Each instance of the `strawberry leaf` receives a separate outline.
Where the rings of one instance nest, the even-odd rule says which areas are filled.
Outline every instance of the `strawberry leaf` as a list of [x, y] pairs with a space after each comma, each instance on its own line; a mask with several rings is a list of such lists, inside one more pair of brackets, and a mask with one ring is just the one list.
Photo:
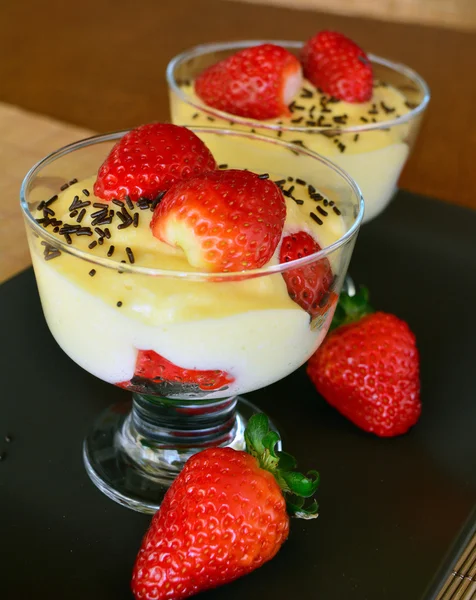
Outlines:
[[279, 469], [282, 471], [290, 471], [297, 467], [297, 462], [292, 455], [282, 451], [277, 451], [277, 455], [279, 459]]
[[[310, 498], [316, 491], [319, 485], [320, 477], [318, 472], [314, 470], [309, 471], [306, 475], [293, 470], [297, 464], [294, 456], [282, 451], [276, 451], [276, 446], [280, 439], [279, 434], [275, 431], [269, 429], [269, 422], [267, 416], [261, 413], [253, 415], [249, 421], [245, 431], [246, 451], [256, 458], [261, 468], [271, 473], [275, 478], [287, 502], [288, 510], [292, 515], [307, 519], [317, 517], [317, 505], [315, 501], [308, 507], [304, 507], [304, 498]], [[292, 500], [287, 499], [288, 495], [292, 496]]]
[[316, 491], [319, 485], [320, 480], [319, 475], [316, 471], [312, 471], [307, 474], [315, 477], [314, 479], [297, 472], [284, 472], [280, 474], [286, 482], [291, 493], [306, 498], [311, 497]]
[[341, 292], [334, 316], [331, 325], [330, 332], [340, 326], [348, 324], [359, 320], [363, 317], [374, 312], [368, 301], [369, 299], [369, 292], [367, 288], [363, 286], [361, 286], [357, 293], [352, 296], [345, 292]]

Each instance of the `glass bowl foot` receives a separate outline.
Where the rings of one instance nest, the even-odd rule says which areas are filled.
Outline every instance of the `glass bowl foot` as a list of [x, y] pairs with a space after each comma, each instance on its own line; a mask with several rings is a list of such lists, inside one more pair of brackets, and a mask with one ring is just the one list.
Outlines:
[[208, 447], [225, 446], [240, 450], [245, 449], [244, 432], [248, 420], [255, 413], [263, 411], [243, 398], [233, 398], [210, 402], [185, 402], [162, 399], [152, 402], [150, 397], [134, 394], [133, 400], [113, 405], [101, 414], [84, 441], [83, 456], [87, 472], [92, 481], [105, 495], [122, 505], [139, 512], [151, 514], [156, 512], [168, 488], [190, 456]]

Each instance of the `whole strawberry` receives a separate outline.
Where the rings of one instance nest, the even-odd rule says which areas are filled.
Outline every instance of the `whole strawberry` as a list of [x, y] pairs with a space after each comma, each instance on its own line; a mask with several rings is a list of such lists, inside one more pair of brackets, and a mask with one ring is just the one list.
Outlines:
[[320, 31], [304, 45], [301, 56], [301, 60], [305, 77], [324, 92], [347, 102], [365, 102], [371, 99], [373, 88], [373, 73], [371, 63], [364, 51], [350, 39], [340, 33], [329, 31]]
[[[317, 516], [317, 504], [315, 500], [307, 510], [302, 508], [303, 498], [312, 496], [318, 487], [319, 477], [316, 471], [309, 472], [308, 477], [292, 471], [296, 463], [289, 454], [274, 451], [279, 435], [269, 430], [267, 417], [259, 413], [250, 419], [245, 435], [248, 453], [227, 448], [207, 449], [193, 456], [169, 489], [159, 510], [154, 517], [140, 549], [133, 572], [132, 589], [137, 600], [183, 599], [197, 593], [232, 581], [254, 570], [273, 558], [287, 538], [289, 530], [289, 518], [286, 508], [300, 517], [309, 518]], [[283, 493], [294, 493], [297, 499], [294, 503], [286, 503]]]
[[128, 196], [133, 202], [142, 197], [152, 200], [161, 192], [166, 191], [175, 183], [216, 167], [215, 161], [211, 152], [196, 134], [184, 127], [162, 123], [153, 123], [140, 126], [124, 135], [116, 144], [100, 168], [94, 187], [95, 196], [105, 200], [122, 199]]
[[262, 267], [271, 259], [280, 239], [286, 215], [286, 207], [283, 193], [276, 184], [249, 171], [231, 169], [205, 173], [178, 184], [169, 190], [156, 208], [150, 225], [154, 236], [169, 245], [181, 247], [191, 265], [209, 271], [239, 271]]
[[308, 362], [307, 372], [320, 394], [333, 406], [356, 425], [366, 431], [382, 437], [396, 436], [404, 433], [417, 422], [421, 412], [419, 370], [419, 358], [415, 337], [405, 322], [393, 315], [381, 312], [370, 313], [366, 305], [366, 291], [364, 290], [355, 298], [342, 294], [336, 316], [346, 323], [335, 328]]
[[195, 93], [209, 106], [234, 115], [261, 120], [269, 119], [290, 114], [288, 106], [301, 86], [302, 78], [301, 66], [298, 59], [284, 48], [271, 44], [264, 44], [244, 49], [208, 68], [195, 80]]

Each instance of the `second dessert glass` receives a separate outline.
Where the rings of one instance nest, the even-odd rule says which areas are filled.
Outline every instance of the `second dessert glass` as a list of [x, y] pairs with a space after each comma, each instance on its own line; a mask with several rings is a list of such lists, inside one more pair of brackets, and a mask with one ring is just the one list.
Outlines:
[[[354, 126], [340, 124], [334, 128], [327, 126], [316, 126], [315, 122], [307, 122], [302, 112], [295, 112], [291, 121], [279, 124], [279, 119], [260, 121], [244, 118], [223, 112], [206, 105], [193, 93], [192, 84], [196, 77], [206, 68], [245, 48], [268, 43], [282, 46], [297, 56], [303, 46], [302, 42], [272, 40], [248, 40], [234, 42], [205, 44], [185, 51], [170, 61], [166, 73], [169, 88], [171, 117], [173, 123], [181, 125], [206, 125], [231, 128], [254, 132], [287, 141], [312, 150], [329, 158], [348, 173], [358, 183], [365, 200], [365, 213], [363, 223], [371, 220], [383, 211], [394, 195], [398, 179], [416, 139], [422, 118], [430, 98], [428, 86], [421, 76], [406, 66], [369, 54], [376, 80], [389, 84], [403, 94], [409, 111], [400, 115], [385, 107], [388, 118], [380, 122], [373, 123], [371, 114], [364, 113], [367, 122]], [[320, 113], [321, 108], [316, 100], [315, 120]], [[299, 104], [305, 96], [296, 97], [295, 104]], [[383, 107], [373, 107], [382, 112]]]
[[[246, 419], [256, 409], [238, 396], [268, 385], [288, 375], [305, 362], [320, 345], [329, 328], [363, 214], [363, 199], [354, 181], [332, 163], [305, 149], [296, 149], [283, 142], [243, 132], [194, 127], [193, 131], [206, 143], [219, 163], [226, 163], [231, 168], [245, 168], [277, 178], [291, 176], [302, 179], [326, 196], [340, 218], [323, 230], [324, 248], [319, 252], [293, 261], [237, 273], [202, 273], [154, 269], [101, 256], [67, 244], [38, 223], [36, 209], [41, 202], [59, 193], [62, 183], [85, 179], [95, 173], [113, 146], [126, 132], [93, 137], [68, 146], [46, 157], [27, 174], [21, 189], [21, 200], [33, 264], [45, 318], [58, 344], [76, 363], [100, 379], [132, 390], [132, 401], [113, 406], [98, 418], [84, 443], [84, 461], [90, 478], [108, 497], [135, 510], [151, 513], [158, 509], [164, 493], [191, 454], [209, 446], [244, 447], [243, 433]], [[153, 350], [185, 369], [218, 370], [231, 374], [227, 381], [215, 386], [145, 382], [137, 378], [123, 384], [132, 374], [138, 350]], [[325, 262], [331, 266], [333, 278], [327, 294], [313, 318], [287, 295], [283, 274], [312, 277], [310, 266]], [[96, 277], [89, 277], [92, 266]]]

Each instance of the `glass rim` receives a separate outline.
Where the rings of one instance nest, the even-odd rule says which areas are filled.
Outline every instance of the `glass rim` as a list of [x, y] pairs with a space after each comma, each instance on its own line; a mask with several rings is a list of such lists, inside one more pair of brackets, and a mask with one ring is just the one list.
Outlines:
[[364, 201], [359, 186], [345, 171], [324, 157], [310, 150], [298, 147], [291, 143], [252, 133], [204, 126], [205, 127], [186, 127], [196, 133], [200, 133], [250, 138], [279, 146], [283, 148], [312, 158], [334, 171], [349, 186], [359, 205], [358, 213], [349, 229], [335, 242], [310, 255], [291, 261], [249, 270], [220, 272], [181, 271], [143, 267], [126, 263], [119, 263], [113, 259], [95, 256], [91, 253], [68, 244], [54, 235], [39, 224], [28, 207], [27, 196], [29, 185], [42, 169], [67, 154], [100, 143], [116, 141], [123, 137], [130, 129], [103, 134], [99, 134], [68, 144], [49, 154], [34, 165], [24, 177], [20, 190], [20, 205], [28, 224], [34, 232], [55, 247], [66, 253], [96, 265], [127, 273], [199, 281], [213, 281], [240, 280], [272, 274], [280, 273], [315, 262], [331, 254], [354, 238], [358, 231], [364, 215]]
[[185, 60], [220, 50], [237, 50], [264, 44], [273, 44], [288, 48], [299, 49], [303, 47], [304, 43], [299, 41], [285, 40], [240, 40], [240, 41], [209, 43], [195, 46], [182, 52], [171, 59], [166, 68], [166, 79], [169, 86], [183, 101], [197, 109], [219, 118], [242, 125], [275, 131], [281, 130], [298, 133], [312, 132], [317, 133], [322, 132], [359, 133], [403, 124], [412, 120], [425, 111], [431, 97], [429, 87], [425, 80], [415, 71], [406, 65], [369, 53], [367, 55], [372, 63], [382, 65], [408, 77], [419, 87], [423, 95], [421, 102], [407, 113], [394, 119], [374, 123], [336, 128], [323, 127], [289, 126], [246, 118], [212, 108], [201, 102], [195, 102], [188, 97], [177, 83], [174, 76], [174, 71], [177, 65]]

